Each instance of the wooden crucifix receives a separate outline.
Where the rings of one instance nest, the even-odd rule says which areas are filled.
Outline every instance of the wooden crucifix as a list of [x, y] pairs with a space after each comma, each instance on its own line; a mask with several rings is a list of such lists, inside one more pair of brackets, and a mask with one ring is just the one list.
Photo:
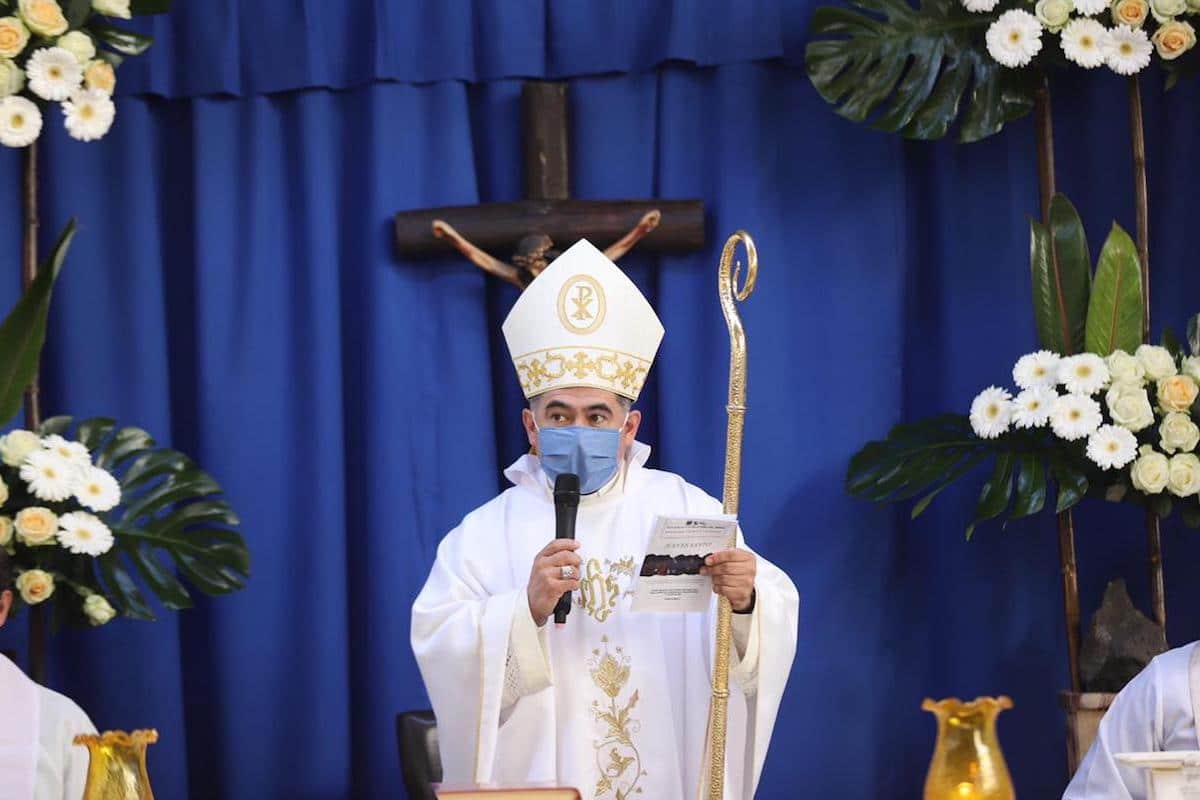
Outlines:
[[[531, 81], [523, 85], [522, 96], [525, 143], [525, 201], [449, 207], [399, 212], [395, 217], [396, 250], [401, 257], [448, 256], [456, 250], [485, 271], [524, 289], [558, 254], [558, 245], [569, 246], [582, 237], [594, 241], [614, 261], [641, 241], [643, 249], [661, 252], [679, 252], [702, 248], [704, 241], [704, 208], [701, 200], [649, 200], [587, 201], [570, 199], [567, 100], [566, 83]], [[492, 252], [513, 252], [510, 263], [495, 257]]]

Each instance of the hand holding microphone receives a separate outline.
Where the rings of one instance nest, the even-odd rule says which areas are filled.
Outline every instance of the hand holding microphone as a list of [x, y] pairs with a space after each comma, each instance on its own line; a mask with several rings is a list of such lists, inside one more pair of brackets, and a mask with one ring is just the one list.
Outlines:
[[[579, 588], [581, 558], [574, 552], [580, 546], [578, 542], [568, 539], [553, 539], [536, 556], [531, 572], [527, 592], [530, 611], [535, 622], [540, 628], [555, 610], [564, 594], [569, 598], [571, 592]], [[571, 567], [573, 577], [565, 578], [563, 572], [564, 567]]]
[[556, 524], [556, 537], [535, 558], [527, 591], [530, 610], [536, 624], [541, 627], [553, 611], [556, 624], [564, 624], [570, 610], [571, 592], [579, 588], [581, 558], [573, 552], [580, 546], [574, 541], [576, 516], [580, 497], [580, 487], [578, 475], [564, 472], [556, 477], [554, 489]]

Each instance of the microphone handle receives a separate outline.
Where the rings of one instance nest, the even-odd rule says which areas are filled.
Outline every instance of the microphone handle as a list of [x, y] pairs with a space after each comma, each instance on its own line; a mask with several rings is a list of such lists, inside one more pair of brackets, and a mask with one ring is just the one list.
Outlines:
[[[576, 504], [556, 503], [556, 538], [574, 539], [577, 508]], [[570, 611], [571, 605], [571, 592], [565, 592], [560, 598], [554, 610], [555, 625], [565, 624], [566, 618]]]
[[567, 592], [562, 595], [555, 608], [554, 615], [556, 624], [559, 625], [565, 624], [566, 618], [570, 611], [571, 603], [571, 593]]

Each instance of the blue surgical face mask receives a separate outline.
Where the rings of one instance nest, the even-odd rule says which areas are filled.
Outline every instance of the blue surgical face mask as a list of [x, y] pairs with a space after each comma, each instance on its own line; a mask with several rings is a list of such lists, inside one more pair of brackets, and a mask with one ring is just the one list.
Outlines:
[[581, 494], [588, 494], [598, 491], [610, 481], [619, 467], [618, 454], [623, 424], [621, 428], [598, 428], [578, 426], [551, 428], [538, 428], [538, 449], [543, 470], [553, 485], [559, 475], [573, 473], [579, 477]]

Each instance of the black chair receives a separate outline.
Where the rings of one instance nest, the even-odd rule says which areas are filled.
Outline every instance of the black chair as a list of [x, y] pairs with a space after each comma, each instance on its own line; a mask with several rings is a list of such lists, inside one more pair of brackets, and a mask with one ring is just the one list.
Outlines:
[[410, 800], [437, 800], [431, 784], [442, 781], [442, 768], [439, 751], [436, 718], [431, 710], [400, 712], [396, 718], [396, 730], [402, 776]]

